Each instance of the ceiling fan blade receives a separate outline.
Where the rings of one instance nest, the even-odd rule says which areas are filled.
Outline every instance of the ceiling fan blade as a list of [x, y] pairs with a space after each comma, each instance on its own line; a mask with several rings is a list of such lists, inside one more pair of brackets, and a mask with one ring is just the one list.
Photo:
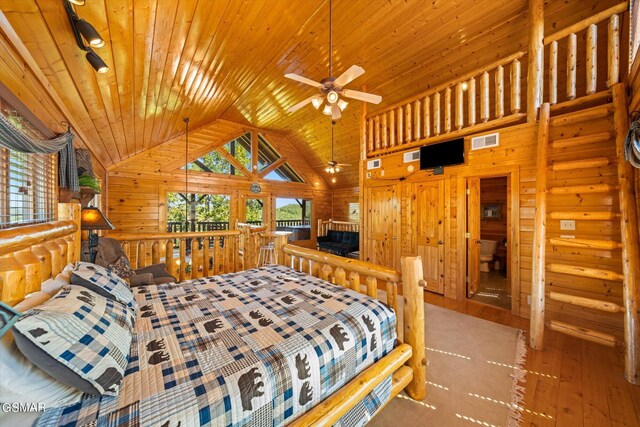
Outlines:
[[292, 113], [297, 111], [305, 106], [310, 103], [316, 97], [314, 96], [311, 97], [306, 99], [294, 105], [288, 109], [287, 108], [287, 112]]
[[298, 75], [294, 73], [286, 73], [285, 77], [317, 88], [322, 88], [322, 84], [314, 81], [305, 77]]
[[365, 70], [361, 67], [357, 65], [353, 65], [341, 75], [334, 81], [334, 85], [339, 87], [343, 87], [358, 77], [365, 73]]
[[353, 165], [349, 164], [337, 163], [336, 166], [343, 167], [348, 167]]
[[337, 104], [333, 104], [331, 107], [331, 116], [332, 120], [336, 120], [341, 118], [341, 110]]
[[381, 96], [359, 91], [351, 90], [347, 89], [343, 89], [341, 93], [345, 96], [345, 97], [362, 101], [375, 104], [379, 104], [383, 98]]

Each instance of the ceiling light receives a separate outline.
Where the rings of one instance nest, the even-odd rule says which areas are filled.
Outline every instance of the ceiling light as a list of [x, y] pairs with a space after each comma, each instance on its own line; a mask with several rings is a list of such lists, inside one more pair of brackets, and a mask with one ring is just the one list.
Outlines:
[[338, 106], [343, 112], [346, 107], [347, 107], [348, 103], [349, 102], [344, 101], [343, 99], [339, 99], [337, 103]]
[[332, 183], [336, 183], [336, 179], [334, 176], [331, 180]]
[[109, 71], [109, 68], [105, 62], [96, 53], [92, 51], [88, 51], [86, 55], [87, 60], [98, 73], [105, 73]]
[[105, 46], [105, 41], [100, 35], [94, 27], [84, 19], [77, 19], [76, 24], [78, 30], [91, 47], [98, 48]]
[[335, 169], [335, 171], [336, 173], [340, 172], [340, 167], [336, 166]]
[[311, 100], [312, 105], [317, 109], [322, 105], [323, 101], [322, 97], [319, 95], [318, 95]]
[[323, 114], [327, 115], [331, 115], [332, 113], [332, 109], [330, 104], [325, 104], [323, 111]]
[[80, 6], [84, 6], [85, 4], [85, 0], [67, 0], [71, 3]]
[[339, 98], [337, 92], [336, 92], [332, 90], [327, 93], [327, 101], [331, 104], [333, 104], [337, 102]]
[[468, 89], [468, 83], [466, 82], [462, 82], [461, 87], [462, 90], [465, 91]]

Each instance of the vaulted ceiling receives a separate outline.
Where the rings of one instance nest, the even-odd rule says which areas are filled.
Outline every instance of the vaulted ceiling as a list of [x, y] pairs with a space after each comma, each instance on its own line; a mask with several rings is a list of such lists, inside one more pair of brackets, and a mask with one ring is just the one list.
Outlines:
[[[284, 73], [295, 72], [317, 81], [328, 76], [328, 0], [86, 0], [86, 6], [76, 8], [78, 15], [93, 24], [108, 43], [96, 51], [112, 69], [106, 74], [95, 74], [76, 45], [61, 0], [0, 0], [1, 10], [86, 136], [100, 162], [107, 168], [184, 133], [183, 117], [190, 117], [194, 129], [221, 118], [289, 134], [309, 163], [321, 173], [330, 156], [330, 119], [309, 106], [291, 115], [285, 109], [315, 93], [313, 88], [283, 78]], [[384, 96], [380, 108], [527, 47], [527, 0], [334, 0], [334, 75], [338, 75], [354, 63], [363, 67], [367, 73], [350, 84], [349, 88], [366, 90]], [[357, 185], [357, 173], [360, 102], [352, 101], [336, 126], [336, 161], [354, 164], [353, 173], [340, 175], [338, 185]], [[617, 3], [613, 0], [548, 0], [545, 5], [547, 33], [564, 27]]]

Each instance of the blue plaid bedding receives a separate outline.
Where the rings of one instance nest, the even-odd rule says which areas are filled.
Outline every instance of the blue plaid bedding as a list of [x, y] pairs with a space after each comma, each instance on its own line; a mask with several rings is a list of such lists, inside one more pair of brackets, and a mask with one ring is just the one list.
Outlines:
[[[133, 288], [139, 309], [129, 362], [118, 396], [87, 397], [79, 403], [62, 408], [48, 409], [38, 421], [38, 425], [147, 426], [188, 427], [200, 425], [217, 426], [280, 426], [289, 423], [336, 391], [359, 373], [392, 350], [395, 344], [395, 314], [380, 302], [349, 290], [282, 266], [270, 267], [189, 281], [183, 283]], [[344, 417], [338, 425], [347, 426], [362, 425], [390, 398], [391, 382], [390, 376]]]

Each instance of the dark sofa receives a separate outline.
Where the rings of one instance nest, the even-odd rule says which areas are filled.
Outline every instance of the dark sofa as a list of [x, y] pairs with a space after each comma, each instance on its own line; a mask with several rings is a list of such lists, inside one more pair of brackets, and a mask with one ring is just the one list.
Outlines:
[[341, 256], [346, 256], [348, 253], [359, 250], [359, 232], [329, 230], [327, 236], [319, 236], [317, 239], [317, 243], [318, 249], [334, 253]]

